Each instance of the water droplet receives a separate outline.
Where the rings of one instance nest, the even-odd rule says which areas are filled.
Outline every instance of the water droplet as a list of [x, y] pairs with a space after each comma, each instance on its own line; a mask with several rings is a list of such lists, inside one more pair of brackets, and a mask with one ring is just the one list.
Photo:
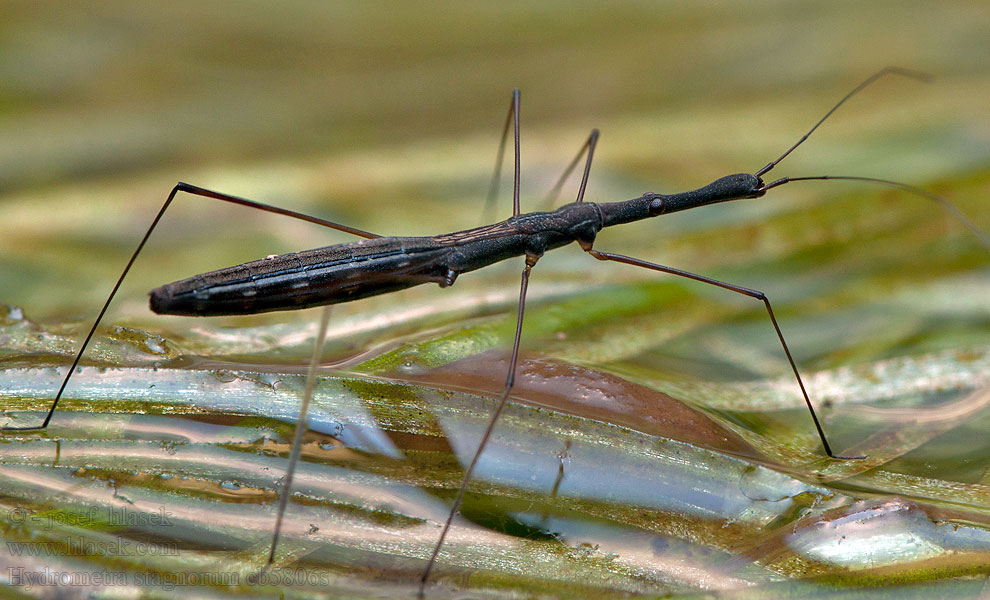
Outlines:
[[10, 325], [23, 320], [24, 318], [23, 311], [20, 307], [8, 305], [0, 304], [0, 324], [6, 325]]

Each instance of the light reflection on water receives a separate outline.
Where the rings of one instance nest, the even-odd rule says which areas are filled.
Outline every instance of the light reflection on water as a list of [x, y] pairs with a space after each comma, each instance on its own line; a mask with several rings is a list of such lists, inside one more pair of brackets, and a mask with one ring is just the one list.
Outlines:
[[[946, 480], [887, 469], [951, 430], [956, 446], [979, 445], [988, 389], [947, 389], [930, 377], [922, 399], [918, 379], [884, 385], [888, 399], [865, 406], [848, 404], [853, 419], [886, 424], [867, 441], [868, 461], [835, 464], [821, 458], [813, 439], [778, 434], [759, 424], [760, 410], [728, 420], [690, 405], [702, 397], [670, 385], [681, 398], [606, 372], [539, 359], [524, 360], [515, 397], [487, 448], [435, 574], [438, 581], [498, 595], [494, 588], [540, 589], [548, 580], [565, 586], [567, 596], [597, 597], [602, 591], [647, 594], [769, 586], [782, 577], [853, 577], [880, 569], [899, 577], [939, 565], [961, 576], [980, 573], [990, 559], [987, 482]], [[4, 436], [1, 468], [5, 541], [27, 542], [45, 551], [28, 558], [8, 544], [0, 553], [5, 567], [94, 571], [112, 568], [124, 574], [131, 590], [141, 576], [185, 571], [235, 574], [234, 585], [198, 587], [216, 595], [272, 592], [275, 588], [248, 580], [264, 564], [302, 383], [301, 370], [253, 371], [236, 364], [186, 362], [183, 368], [84, 368], [76, 375], [76, 390], [46, 432]], [[291, 594], [410, 595], [493, 406], [491, 394], [472, 393], [471, 389], [496, 389], [505, 357], [483, 355], [435, 369], [374, 374], [329, 370], [319, 384], [302, 463], [296, 475], [276, 567], [303, 576], [283, 588]], [[39, 411], [57, 379], [49, 368], [20, 366], [0, 371], [4, 392], [25, 398], [17, 408]], [[943, 370], [983, 369], [979, 353], [961, 364], [944, 355]], [[771, 409], [769, 423], [806, 419], [797, 409], [786, 413]], [[39, 417], [39, 412], [8, 412], [19, 423]], [[484, 580], [464, 582], [464, 572], [485, 572]]]

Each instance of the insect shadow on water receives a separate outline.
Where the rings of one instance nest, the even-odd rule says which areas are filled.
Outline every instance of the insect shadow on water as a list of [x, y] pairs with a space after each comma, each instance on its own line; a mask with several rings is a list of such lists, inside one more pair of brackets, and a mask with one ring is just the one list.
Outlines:
[[768, 298], [764, 292], [628, 256], [594, 249], [596, 234], [604, 228], [721, 202], [762, 197], [769, 190], [794, 181], [845, 180], [885, 185], [932, 200], [961, 222], [990, 252], [990, 238], [947, 200], [927, 191], [899, 182], [860, 176], [817, 176], [785, 177], [764, 183], [763, 177], [796, 149], [836, 110], [858, 92], [881, 77], [893, 74], [924, 80], [927, 76], [910, 70], [888, 67], [866, 79], [835, 104], [811, 129], [781, 155], [754, 173], [728, 174], [697, 190], [675, 194], [648, 193], [630, 200], [604, 203], [583, 202], [599, 132], [594, 129], [547, 197], [551, 202], [584, 157], [584, 168], [576, 200], [551, 212], [522, 213], [520, 207], [520, 92], [514, 91], [499, 143], [496, 164], [484, 210], [487, 215], [494, 205], [510, 124], [514, 132], [513, 217], [498, 223], [431, 237], [385, 237], [328, 220], [183, 183], [175, 185], [135, 249], [78, 350], [41, 424], [3, 427], [3, 431], [44, 430], [52, 420], [59, 401], [118, 289], [179, 191], [291, 217], [364, 238], [360, 241], [274, 256], [202, 274], [156, 288], [150, 292], [150, 306], [155, 313], [194, 316], [241, 315], [324, 306], [307, 375], [287, 469], [283, 480], [267, 565], [273, 565], [304, 432], [332, 304], [347, 302], [427, 283], [447, 287], [454, 284], [459, 275], [514, 257], [524, 256], [513, 343], [504, 385], [475, 452], [466, 469], [436, 544], [423, 569], [418, 590], [422, 594], [480, 458], [505, 407], [515, 382], [528, 286], [532, 270], [545, 252], [575, 242], [596, 260], [619, 263], [686, 278], [734, 292], [762, 303], [799, 387], [826, 455], [834, 459], [862, 459], [833, 452]]

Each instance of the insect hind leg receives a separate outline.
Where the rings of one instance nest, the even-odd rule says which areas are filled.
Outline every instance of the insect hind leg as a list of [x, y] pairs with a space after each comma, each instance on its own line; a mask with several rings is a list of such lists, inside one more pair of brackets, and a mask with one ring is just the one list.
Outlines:
[[381, 236], [369, 232], [307, 214], [270, 205], [180, 182], [170, 192], [126, 264], [92, 325], [75, 355], [72, 363], [65, 375], [41, 425], [15, 426], [0, 426], [0, 431], [26, 431], [41, 430], [47, 428], [57, 408], [59, 402], [73, 374], [78, 366], [98, 327], [127, 275], [149, 239], [178, 193], [182, 192], [195, 196], [209, 198], [294, 218], [365, 238], [376, 238]]

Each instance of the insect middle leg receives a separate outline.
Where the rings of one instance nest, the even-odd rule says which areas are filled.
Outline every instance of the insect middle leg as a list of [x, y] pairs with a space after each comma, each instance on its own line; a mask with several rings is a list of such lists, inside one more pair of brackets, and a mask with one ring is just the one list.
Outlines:
[[540, 257], [536, 255], [528, 255], [522, 272], [515, 333], [509, 366], [503, 390], [472, 459], [465, 471], [462, 481], [438, 540], [422, 574], [420, 590], [421, 595], [451, 526], [453, 520], [463, 502], [463, 498], [478, 462], [504, 409], [515, 382], [516, 369], [518, 358], [525, 307], [525, 303], [531, 270]]
[[[522, 276], [518, 306], [516, 330], [508, 372], [502, 394], [491, 417], [477, 449], [464, 474], [463, 478], [437, 542], [421, 576], [419, 594], [423, 595], [426, 583], [445, 540], [453, 520], [459, 509], [477, 463], [503, 410], [514, 383], [529, 278], [532, 268], [540, 256], [528, 254]], [[519, 121], [520, 91], [516, 88], [512, 94], [512, 98], [499, 145], [496, 163], [485, 208], [485, 213], [491, 212], [498, 190], [498, 185], [510, 121], [514, 125], [514, 154], [515, 164], [513, 182], [513, 216], [520, 215], [520, 134]]]
[[[513, 195], [514, 216], [520, 214], [519, 193], [520, 193], [519, 180], [520, 161], [519, 154], [519, 115], [520, 93], [518, 89], [513, 91], [512, 98], [503, 128], [497, 152], [497, 156], [483, 212], [483, 223], [489, 223], [493, 219], [492, 214], [500, 186], [500, 180], [508, 132], [510, 123], [514, 124], [516, 153]], [[599, 129], [593, 129], [577, 153], [542, 202], [542, 210], [550, 210], [564, 184], [586, 153], [588, 154], [580, 187], [576, 201], [583, 201], [594, 153], [600, 134]]]
[[[527, 292], [531, 271], [543, 253], [534, 251], [526, 255], [525, 266], [522, 272], [515, 333], [509, 366], [503, 390], [477, 448], [467, 468], [437, 543], [422, 574], [419, 592], [422, 597], [428, 579], [454, 519], [463, 501], [464, 496], [478, 462], [506, 405], [515, 381]], [[515, 156], [516, 168], [514, 176], [514, 215], [519, 215], [519, 90], [514, 90], [512, 106], [507, 117], [493, 181], [493, 189], [497, 190], [497, 182], [503, 154], [505, 137], [510, 120], [514, 115], [515, 131]], [[588, 155], [576, 202], [581, 202], [585, 193], [595, 146], [598, 138], [598, 131], [594, 129], [576, 158], [566, 170], [558, 184], [558, 188], [571, 172], [587, 149]], [[494, 197], [490, 194], [490, 201]]]
[[543, 209], [548, 210], [552, 209], [553, 204], [558, 196], [561, 189], [568, 178], [579, 163], [586, 151], [588, 154], [588, 158], [586, 162], [584, 171], [576, 202], [582, 202], [585, 193], [587, 181], [589, 177], [591, 165], [594, 153], [600, 134], [599, 129], [593, 129], [578, 153], [552, 188], [543, 201]]
[[509, 108], [503, 128], [497, 152], [496, 162], [482, 214], [482, 223], [488, 223], [494, 220], [493, 212], [500, 185], [501, 170], [503, 163], [508, 132], [510, 123], [513, 124], [514, 134], [514, 172], [513, 195], [513, 216], [520, 215], [520, 120], [519, 113], [521, 98], [520, 89], [513, 89]]

